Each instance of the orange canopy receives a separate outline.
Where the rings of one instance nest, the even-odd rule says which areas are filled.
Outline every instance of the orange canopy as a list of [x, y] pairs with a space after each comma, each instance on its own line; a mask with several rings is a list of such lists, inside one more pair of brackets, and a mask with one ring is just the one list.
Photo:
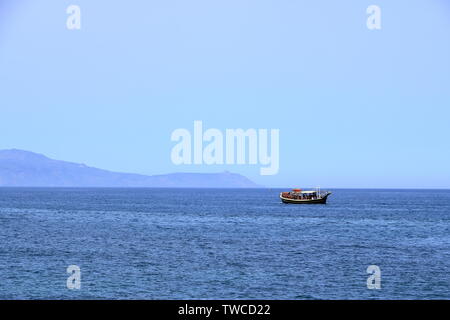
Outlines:
[[299, 189], [293, 189], [294, 192], [300, 192], [303, 190]]

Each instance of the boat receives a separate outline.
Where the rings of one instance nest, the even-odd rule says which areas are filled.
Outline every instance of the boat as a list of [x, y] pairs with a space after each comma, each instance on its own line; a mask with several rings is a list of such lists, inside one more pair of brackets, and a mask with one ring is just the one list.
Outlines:
[[294, 189], [289, 192], [280, 192], [280, 198], [283, 203], [296, 204], [326, 204], [327, 199], [331, 192], [327, 191], [321, 191], [320, 188], [316, 188], [316, 190], [310, 190]]

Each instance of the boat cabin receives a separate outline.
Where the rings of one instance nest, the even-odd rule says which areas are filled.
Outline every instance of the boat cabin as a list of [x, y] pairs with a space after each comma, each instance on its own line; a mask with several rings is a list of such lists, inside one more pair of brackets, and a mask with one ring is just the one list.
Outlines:
[[319, 191], [314, 190], [310, 190], [304, 191], [300, 189], [294, 189], [290, 192], [283, 192], [282, 195], [285, 198], [291, 199], [306, 200], [313, 200], [318, 198]]

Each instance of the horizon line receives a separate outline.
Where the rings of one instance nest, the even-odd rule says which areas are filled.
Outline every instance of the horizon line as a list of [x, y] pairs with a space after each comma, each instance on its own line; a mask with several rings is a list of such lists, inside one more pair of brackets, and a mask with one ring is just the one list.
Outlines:
[[[0, 189], [6, 189], [10, 188], [23, 189], [27, 188], [30, 189], [34, 188], [37, 189], [223, 189], [235, 189], [239, 190], [246, 189], [254, 190], [279, 189], [287, 189], [291, 191], [292, 187], [249, 187], [131, 187], [103, 186], [105, 187], [99, 186], [86, 187], [80, 186], [0, 186]], [[405, 187], [402, 188], [396, 187], [330, 187], [321, 188], [321, 189], [338, 190], [411, 190], [409, 191], [418, 190], [424, 190], [431, 191], [435, 190], [442, 191], [450, 191], [450, 187], [436, 188], [430, 188], [424, 187], [420, 188], [414, 187], [415, 188]], [[307, 189], [315, 189], [313, 188], [304, 188]]]

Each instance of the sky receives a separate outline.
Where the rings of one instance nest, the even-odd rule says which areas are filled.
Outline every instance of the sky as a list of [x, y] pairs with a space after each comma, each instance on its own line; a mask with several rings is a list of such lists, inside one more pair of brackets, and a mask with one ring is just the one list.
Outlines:
[[[245, 175], [257, 183], [271, 187], [418, 188], [450, 188], [450, 3], [445, 0], [345, 0], [341, 1], [257, 0], [133, 0], [126, 1], [85, 0], [0, 0], [0, 149], [18, 148], [44, 154], [50, 157], [115, 171], [151, 174], [178, 172], [219, 172], [227, 170]], [[280, 129], [279, 173], [267, 176], [260, 175], [260, 165], [175, 165], [171, 160], [172, 132], [180, 127], [192, 130], [195, 120], [201, 120], [205, 129]], [[69, 30], [66, 26], [68, 5], [78, 5], [81, 10], [81, 30]], [[368, 5], [378, 5], [381, 10], [381, 30], [369, 30], [366, 25]]]

